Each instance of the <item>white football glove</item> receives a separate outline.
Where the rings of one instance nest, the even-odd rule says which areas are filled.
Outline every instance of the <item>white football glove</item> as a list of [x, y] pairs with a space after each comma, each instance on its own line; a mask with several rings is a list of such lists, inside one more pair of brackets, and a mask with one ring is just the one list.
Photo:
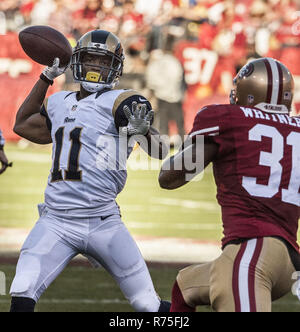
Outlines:
[[148, 132], [150, 128], [151, 122], [153, 118], [154, 114], [154, 110], [149, 110], [151, 111], [147, 112], [147, 106], [146, 104], [142, 104], [138, 107], [137, 101], [136, 103], [135, 100], [132, 104], [131, 110], [126, 104], [123, 108], [124, 113], [128, 120], [128, 124], [127, 127], [123, 127], [121, 132], [125, 135], [146, 135]]
[[52, 81], [57, 77], [61, 75], [65, 72], [68, 67], [68, 65], [64, 67], [59, 67], [60, 61], [60, 59], [59, 58], [55, 58], [51, 67], [47, 66], [43, 71], [42, 74], [51, 81]]

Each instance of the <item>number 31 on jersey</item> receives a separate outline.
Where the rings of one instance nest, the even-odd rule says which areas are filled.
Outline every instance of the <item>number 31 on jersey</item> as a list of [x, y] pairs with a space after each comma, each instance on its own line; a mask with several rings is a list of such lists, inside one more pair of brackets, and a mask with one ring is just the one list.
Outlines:
[[285, 146], [284, 138], [280, 132], [274, 127], [260, 124], [256, 124], [249, 132], [249, 141], [261, 141], [263, 137], [268, 137], [272, 139], [272, 151], [270, 152], [261, 151], [258, 165], [270, 167], [270, 175], [267, 185], [257, 184], [257, 178], [244, 176], [242, 180], [242, 185], [250, 195], [258, 197], [270, 198], [276, 195], [281, 190], [282, 201], [288, 203], [298, 206], [300, 206], [300, 196], [299, 192], [300, 182], [300, 133], [292, 131], [286, 138], [286, 144], [292, 146], [292, 166], [288, 189], [281, 189], [280, 187], [283, 169], [280, 163], [284, 155], [284, 144]]

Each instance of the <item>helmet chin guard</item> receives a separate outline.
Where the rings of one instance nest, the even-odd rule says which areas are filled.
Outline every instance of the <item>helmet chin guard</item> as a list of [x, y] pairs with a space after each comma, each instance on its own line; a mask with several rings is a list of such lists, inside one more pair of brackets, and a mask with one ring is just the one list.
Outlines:
[[104, 89], [112, 89], [117, 85], [115, 84], [105, 84], [89, 82], [80, 82], [81, 85], [83, 89], [89, 92], [93, 93], [102, 91]]

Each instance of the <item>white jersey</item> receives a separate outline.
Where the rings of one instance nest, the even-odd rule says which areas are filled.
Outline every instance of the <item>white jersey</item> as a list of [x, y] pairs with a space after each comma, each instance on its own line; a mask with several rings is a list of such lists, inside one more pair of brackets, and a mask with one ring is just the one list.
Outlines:
[[[76, 97], [76, 92], [64, 91], [51, 95], [44, 105], [40, 113], [47, 118], [47, 124], [51, 134], [53, 143], [52, 160], [52, 168], [48, 180], [48, 185], [45, 192], [45, 204], [48, 208], [56, 210], [73, 210], [80, 215], [100, 215], [117, 207], [115, 199], [124, 187], [127, 177], [126, 162], [132, 148], [127, 145], [127, 139], [119, 135], [118, 127], [127, 125], [127, 120], [123, 112], [123, 108], [126, 103], [130, 108], [132, 101], [144, 100], [143, 96], [132, 90], [111, 90], [100, 93], [94, 93], [79, 101]], [[151, 108], [150, 102], [146, 104]]]

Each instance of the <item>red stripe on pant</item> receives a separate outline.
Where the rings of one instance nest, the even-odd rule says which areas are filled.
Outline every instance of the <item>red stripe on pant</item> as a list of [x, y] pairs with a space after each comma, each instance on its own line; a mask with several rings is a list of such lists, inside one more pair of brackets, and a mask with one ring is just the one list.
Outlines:
[[[256, 312], [257, 310], [256, 306], [255, 289], [255, 275], [257, 263], [262, 249], [263, 243], [263, 238], [257, 238], [256, 241], [255, 248], [248, 266], [248, 293], [250, 312]], [[240, 264], [245, 252], [247, 247], [248, 241], [243, 242], [234, 262], [233, 271], [233, 275], [232, 286], [235, 305], [235, 312], [241, 312], [241, 305], [239, 284], [239, 280]]]
[[195, 312], [195, 309], [197, 308], [193, 308], [186, 304], [181, 291], [178, 285], [177, 281], [175, 281], [172, 291], [172, 296], [170, 312]]
[[250, 312], [256, 312], [257, 310], [256, 306], [255, 289], [255, 276], [256, 266], [262, 249], [263, 243], [263, 238], [258, 238], [257, 241], [255, 249], [251, 262], [250, 262], [248, 279], [249, 291], [250, 308]]
[[241, 306], [239, 292], [239, 271], [240, 263], [246, 248], [247, 244], [247, 242], [243, 242], [237, 255], [234, 262], [233, 270], [232, 287], [235, 305], [235, 312], [241, 312]]

